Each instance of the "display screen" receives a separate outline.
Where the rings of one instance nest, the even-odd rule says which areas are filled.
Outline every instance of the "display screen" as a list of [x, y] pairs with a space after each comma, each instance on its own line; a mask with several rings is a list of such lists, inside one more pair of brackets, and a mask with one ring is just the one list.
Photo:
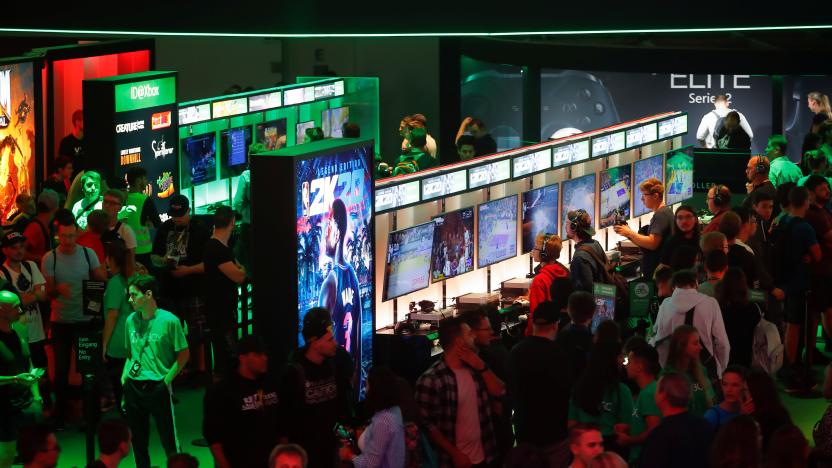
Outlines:
[[325, 137], [330, 138], [343, 138], [343, 125], [349, 122], [349, 108], [345, 106], [346, 107], [341, 107], [323, 110], [321, 114], [322, 128]]
[[248, 149], [251, 142], [251, 127], [242, 127], [238, 128], [226, 130], [220, 132], [221, 148], [222, 149], [221, 156], [224, 168], [244, 168], [248, 163]]
[[434, 218], [435, 228], [431, 261], [431, 281], [435, 282], [467, 273], [474, 270], [474, 207], [469, 207], [458, 211], [450, 212]]
[[664, 139], [680, 135], [687, 132], [687, 115], [681, 115], [658, 123], [658, 139]]
[[301, 144], [305, 142], [305, 133], [307, 129], [315, 127], [315, 121], [307, 121], [305, 122], [301, 122], [296, 125], [296, 144]]
[[21, 194], [29, 194], [35, 197], [35, 171], [36, 157], [34, 153], [36, 137], [36, 122], [40, 117], [40, 107], [34, 101], [34, 72], [32, 63], [0, 64], [0, 120], [0, 220], [5, 222], [10, 214], [15, 211], [15, 198]]
[[281, 106], [281, 95], [279, 91], [248, 97], [248, 102], [249, 112], [253, 112], [276, 108]]
[[465, 169], [453, 172], [423, 179], [422, 182], [422, 200], [428, 200], [465, 191], [467, 187], [467, 174]]
[[693, 147], [687, 147], [671, 152], [667, 153], [665, 185], [666, 189], [666, 198], [665, 202], [668, 206], [691, 198], [693, 194]]
[[482, 166], [468, 169], [469, 184], [469, 188], [472, 189], [489, 185], [500, 182], [505, 181], [510, 179], [511, 161], [507, 159]]
[[631, 179], [631, 167], [629, 164], [602, 171], [600, 175], [599, 187], [600, 193], [600, 204], [599, 227], [604, 228], [617, 223], [622, 223], [630, 218], [630, 203], [632, 190]]
[[[371, 232], [372, 220], [372, 171], [373, 145], [347, 149], [334, 149], [332, 153], [295, 161], [296, 225], [298, 260], [298, 323], [302, 323], [306, 312], [312, 307], [323, 307], [330, 311], [333, 321], [333, 332], [337, 343], [349, 352], [353, 359], [355, 389], [363, 389], [368, 369], [372, 366], [373, 308], [373, 237]], [[299, 345], [304, 346], [303, 337], [298, 334]], [[365, 397], [362, 390], [358, 398]]]
[[616, 289], [614, 285], [598, 283], [593, 284], [593, 294], [595, 298], [596, 307], [592, 320], [590, 328], [592, 333], [595, 333], [599, 325], [603, 322], [609, 320], [614, 320], [615, 314], [615, 299]]
[[478, 206], [478, 224], [477, 229], [478, 251], [478, 267], [481, 268], [517, 256], [517, 226], [518, 216], [517, 195], [507, 197], [483, 203]]
[[552, 150], [547, 148], [547, 149], [530, 154], [520, 156], [513, 158], [513, 178], [517, 178], [525, 176], [550, 169], [552, 165]]
[[339, 81], [322, 85], [318, 85], [314, 87], [314, 99], [319, 99], [331, 97], [342, 96], [344, 93], [344, 81]]
[[284, 104], [288, 106], [298, 104], [305, 102], [305, 88], [292, 88], [294, 89], [285, 90], [283, 98]]
[[[595, 198], [596, 182], [595, 173], [583, 176], [562, 182], [562, 193], [561, 226], [565, 225], [568, 212], [580, 209], [584, 210], [589, 214], [591, 221], [591, 225], [594, 226], [596, 217], [595, 214]], [[563, 232], [566, 232], [565, 227]]]
[[657, 124], [655, 122], [630, 129], [626, 131], [626, 147], [631, 148], [649, 143], [657, 140]]
[[181, 125], [185, 125], [199, 122], [211, 119], [210, 104], [203, 104], [180, 108], [178, 109], [179, 123]]
[[592, 157], [594, 158], [622, 151], [625, 149], [625, 144], [626, 140], [625, 135], [625, 130], [613, 133], [592, 138]]
[[255, 139], [256, 143], [262, 144], [266, 151], [270, 151], [280, 149], [286, 146], [286, 139], [287, 119], [283, 118], [277, 120], [256, 124], [255, 129]]
[[212, 181], [216, 179], [216, 141], [214, 133], [208, 133], [185, 138], [181, 141], [182, 151], [188, 164], [192, 186]]
[[558, 208], [559, 184], [554, 184], [526, 192], [522, 194], [522, 253], [530, 252], [534, 248], [536, 237], [540, 234], [558, 234]]
[[430, 283], [430, 265], [436, 224], [432, 221], [427, 223], [390, 233], [388, 237], [383, 299], [386, 301], [428, 287]]
[[248, 102], [246, 98], [236, 98], [238, 99], [233, 99], [222, 101], [212, 103], [212, 115], [214, 119], [236, 115], [245, 114], [248, 110], [247, 106]]
[[420, 200], [419, 181], [404, 183], [389, 187], [380, 188], [375, 191], [375, 212], [379, 213], [404, 206], [419, 202]]
[[589, 140], [585, 140], [554, 148], [553, 153], [553, 167], [560, 167], [589, 159], [590, 154], [589, 149]]
[[641, 197], [641, 193], [639, 188], [641, 184], [648, 179], [655, 178], [660, 181], [664, 180], [663, 155], [657, 155], [651, 157], [635, 161], [634, 164], [633, 190], [636, 192], [633, 198], [633, 217], [641, 216], [650, 211], [644, 204]]

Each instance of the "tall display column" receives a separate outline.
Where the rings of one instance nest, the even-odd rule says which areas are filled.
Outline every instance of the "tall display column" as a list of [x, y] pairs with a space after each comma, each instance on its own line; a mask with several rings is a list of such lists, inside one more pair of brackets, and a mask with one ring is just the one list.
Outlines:
[[178, 191], [178, 116], [176, 110], [176, 72], [153, 71], [84, 81], [83, 90], [85, 137], [88, 168], [99, 169], [110, 187], [126, 187], [125, 175], [131, 167], [140, 166], [147, 170], [148, 184], [144, 192], [154, 200], [160, 213], [166, 213], [168, 208], [167, 199]]

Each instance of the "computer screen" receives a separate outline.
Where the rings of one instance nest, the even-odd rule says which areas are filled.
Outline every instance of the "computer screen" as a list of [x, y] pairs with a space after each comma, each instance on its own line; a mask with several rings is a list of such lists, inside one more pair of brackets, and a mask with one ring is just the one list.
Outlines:
[[276, 150], [286, 146], [286, 141], [287, 119], [283, 118], [277, 120], [256, 124], [255, 129], [255, 142], [263, 145], [266, 151]]
[[[562, 196], [561, 225], [564, 226], [567, 221], [567, 212], [581, 209], [585, 210], [589, 214], [592, 227], [595, 223], [595, 200], [596, 178], [594, 173], [579, 177], [562, 182]], [[566, 232], [565, 227], [563, 232]]]
[[474, 208], [472, 207], [446, 213], [434, 218], [435, 228], [431, 261], [431, 281], [435, 282], [467, 273], [474, 270]]
[[300, 144], [304, 143], [305, 137], [305, 133], [306, 129], [313, 128], [315, 127], [315, 121], [308, 121], [304, 122], [296, 124], [296, 144]]
[[625, 150], [625, 130], [612, 133], [592, 138], [592, 158], [600, 157], [602, 156], [619, 152]]
[[181, 141], [182, 147], [182, 151], [185, 155], [189, 166], [190, 177], [192, 186], [212, 181], [216, 179], [216, 142], [215, 133], [206, 133], [185, 138]]
[[670, 205], [684, 201], [692, 197], [693, 193], [693, 147], [689, 146], [675, 151], [670, 152], [667, 154], [665, 186], [666, 190], [666, 204]]
[[349, 108], [345, 106], [341, 107], [328, 109], [323, 110], [321, 114], [322, 128], [325, 138], [343, 138], [343, 125], [349, 121]]
[[237, 128], [220, 131], [223, 166], [229, 168], [245, 166], [248, 162], [248, 148], [251, 143], [251, 127], [241, 127]]
[[651, 157], [635, 161], [634, 166], [633, 189], [634, 193], [633, 202], [633, 217], [641, 216], [651, 211], [644, 205], [639, 187], [645, 181], [650, 178], [655, 178], [661, 181], [664, 181], [663, 159], [663, 155], [657, 155]]
[[611, 168], [600, 173], [599, 189], [600, 189], [600, 204], [599, 227], [604, 228], [612, 225], [618, 222], [623, 222], [630, 218], [630, 203], [632, 191], [631, 178], [631, 166], [628, 164], [622, 166]]
[[536, 237], [540, 234], [558, 234], [558, 209], [559, 183], [528, 191], [522, 194], [522, 248], [521, 253], [527, 253], [534, 248]]
[[383, 297], [385, 301], [428, 287], [430, 283], [430, 263], [434, 237], [435, 223], [433, 221], [390, 233], [388, 237]]
[[517, 255], [517, 225], [518, 217], [517, 196], [514, 195], [484, 203], [478, 206], [478, 225], [477, 229], [478, 251], [478, 269], [513, 257]]

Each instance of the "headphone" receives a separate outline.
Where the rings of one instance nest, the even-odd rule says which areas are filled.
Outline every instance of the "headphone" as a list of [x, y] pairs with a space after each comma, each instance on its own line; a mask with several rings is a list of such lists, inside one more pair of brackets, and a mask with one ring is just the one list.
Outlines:
[[544, 234], [542, 241], [542, 246], [539, 252], [539, 258], [540, 262], [548, 262], [549, 258], [547, 248], [547, 244], [549, 240], [554, 236], [550, 234]]
[[586, 210], [582, 209], [577, 209], [572, 217], [568, 218], [570, 225], [571, 230], [575, 232], [579, 230], [579, 228], [587, 228], [582, 224], [584, 224], [581, 219], [585, 213], [587, 214]]
[[713, 186], [715, 190], [714, 195], [712, 199], [715, 206], [722, 207], [730, 202], [730, 195], [723, 194], [723, 190], [729, 190], [727, 187], [721, 184], [715, 184]]
[[757, 155], [757, 161], [755, 167], [755, 173], [764, 175], [769, 173], [770, 167], [768, 161], [762, 156]]

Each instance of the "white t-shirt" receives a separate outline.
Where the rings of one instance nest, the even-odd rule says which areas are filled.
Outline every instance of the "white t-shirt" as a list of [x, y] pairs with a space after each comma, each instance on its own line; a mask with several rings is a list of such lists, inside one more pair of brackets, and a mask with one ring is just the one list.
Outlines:
[[[718, 119], [727, 116], [727, 114], [736, 110], [728, 108], [720, 108], [707, 112], [702, 118], [699, 125], [696, 136], [697, 140], [705, 141], [706, 148], [716, 148], [715, 133], [715, 127]], [[740, 125], [749, 137], [749, 139], [753, 139], [753, 132], [751, 128], [743, 114], [737, 111], [740, 118]]]
[[128, 249], [135, 249], [137, 246], [137, 242], [135, 234], [133, 229], [128, 225], [124, 222], [122, 222], [117, 232], [124, 241], [125, 245]]
[[470, 371], [466, 369], [454, 369], [457, 385], [457, 395], [456, 440], [456, 447], [467, 456], [472, 464], [477, 464], [485, 461], [485, 456], [481, 438], [481, 431], [476, 384]]
[[[36, 263], [29, 261], [24, 262], [29, 265], [31, 272], [30, 276], [25, 265], [21, 265], [19, 273], [10, 267], [7, 260], [3, 265], [11, 278], [6, 277], [5, 272], [0, 271], [3, 279], [10, 281], [12, 288], [20, 294], [28, 294], [34, 292], [35, 286], [40, 285], [45, 286], [45, 280]], [[38, 303], [34, 302], [27, 307], [21, 307], [24, 313], [20, 320], [26, 325], [29, 344], [41, 341], [45, 339], [45, 334], [41, 314]], [[22, 275], [28, 282], [29, 286], [24, 290], [18, 289], [18, 277]]]

